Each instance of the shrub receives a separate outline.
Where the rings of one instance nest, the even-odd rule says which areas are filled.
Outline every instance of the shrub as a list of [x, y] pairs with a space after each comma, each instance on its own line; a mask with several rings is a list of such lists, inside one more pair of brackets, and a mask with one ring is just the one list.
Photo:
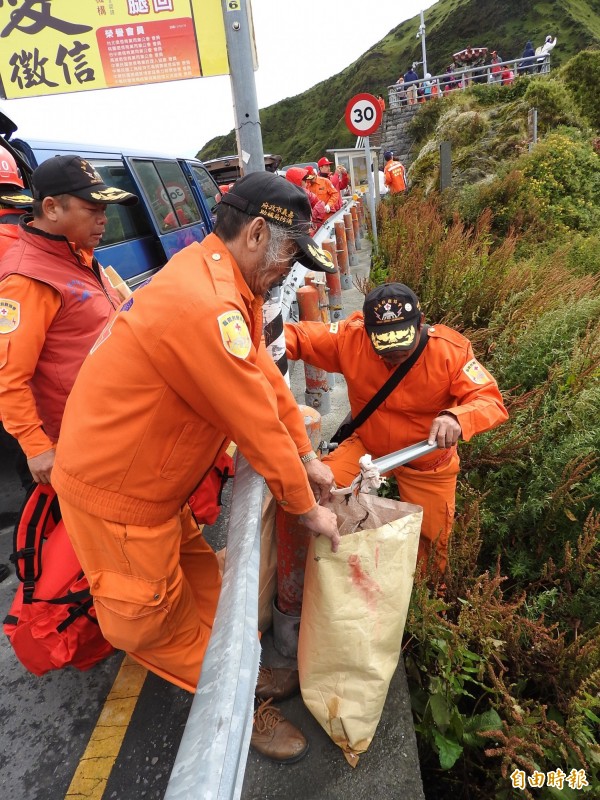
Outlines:
[[579, 112], [596, 130], [600, 129], [600, 98], [598, 94], [598, 87], [600, 83], [600, 51], [584, 51], [571, 58], [560, 71], [559, 75], [563, 79], [573, 98]]
[[478, 327], [487, 322], [503, 295], [501, 290], [506, 274], [511, 270], [514, 240], [510, 235], [498, 246], [493, 249], [490, 231], [492, 214], [488, 211], [484, 212], [472, 227], [465, 226], [457, 217], [447, 225], [438, 208], [434, 198], [425, 201], [414, 192], [409, 199], [398, 204], [381, 203], [378, 213], [379, 241], [380, 252], [377, 263], [378, 273], [371, 276], [374, 283], [382, 280], [403, 282], [411, 286], [418, 295], [429, 319], [438, 322], [460, 319], [464, 325]]
[[581, 126], [582, 121], [575, 104], [573, 97], [562, 81], [544, 77], [530, 79], [524, 95], [524, 100], [528, 107], [537, 109], [538, 131], [540, 135], [548, 132], [559, 125], [570, 125]]

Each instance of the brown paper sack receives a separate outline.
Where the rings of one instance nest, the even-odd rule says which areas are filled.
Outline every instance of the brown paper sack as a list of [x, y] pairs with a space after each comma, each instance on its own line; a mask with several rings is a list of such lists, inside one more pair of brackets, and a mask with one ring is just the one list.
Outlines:
[[276, 501], [268, 490], [263, 502], [261, 532], [258, 607], [258, 628], [260, 632], [264, 632], [272, 626], [272, 603], [277, 591], [277, 548], [275, 532]]
[[420, 506], [363, 494], [356, 500], [335, 499], [333, 506], [342, 538], [338, 552], [332, 554], [329, 540], [323, 537], [310, 540], [306, 567], [298, 651], [298, 662], [302, 696], [306, 706], [335, 743], [341, 747], [348, 762], [355, 767], [359, 755], [369, 748], [382, 713], [390, 682], [398, 664], [403, 634], [413, 583], [423, 510]]

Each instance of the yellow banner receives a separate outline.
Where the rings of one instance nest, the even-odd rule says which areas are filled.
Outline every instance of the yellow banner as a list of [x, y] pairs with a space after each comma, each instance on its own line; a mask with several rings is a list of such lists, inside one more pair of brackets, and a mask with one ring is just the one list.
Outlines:
[[176, 80], [228, 73], [224, 26], [220, 0], [0, 0], [0, 78], [5, 98], [16, 98]]

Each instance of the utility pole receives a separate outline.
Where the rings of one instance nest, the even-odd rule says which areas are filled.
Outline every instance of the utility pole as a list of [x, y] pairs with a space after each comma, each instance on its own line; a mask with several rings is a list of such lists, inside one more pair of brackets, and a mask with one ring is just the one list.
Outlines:
[[428, 71], [427, 68], [426, 43], [424, 13], [422, 9], [420, 13], [420, 18], [421, 22], [417, 34], [417, 38], [421, 37], [422, 51], [423, 76], [424, 78]]
[[243, 175], [265, 170], [261, 127], [259, 116], [252, 53], [251, 32], [251, 15], [248, 7], [250, 0], [222, 0], [222, 5], [232, 92], [237, 145], [240, 162], [240, 168]]

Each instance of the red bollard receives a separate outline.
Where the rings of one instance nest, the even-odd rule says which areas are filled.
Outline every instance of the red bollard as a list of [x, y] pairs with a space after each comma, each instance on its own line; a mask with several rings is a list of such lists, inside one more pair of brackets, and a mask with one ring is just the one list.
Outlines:
[[[306, 405], [312, 408], [318, 408], [323, 415], [331, 410], [331, 399], [327, 374], [325, 370], [304, 363], [306, 385], [305, 400]], [[318, 289], [313, 285], [298, 288], [296, 294], [299, 310], [299, 320], [304, 321], [322, 321]]]
[[[276, 512], [276, 524], [278, 575], [277, 599], [274, 608], [273, 631], [275, 648], [282, 654], [291, 657], [296, 656], [298, 630], [302, 604], [305, 564], [311, 533], [297, 521], [299, 517], [286, 513], [280, 505]], [[321, 415], [308, 406], [299, 406], [304, 417], [307, 433], [315, 450], [317, 450], [321, 437]]]
[[352, 282], [349, 268], [348, 251], [345, 230], [344, 222], [340, 220], [334, 223], [334, 228], [336, 240], [336, 247], [337, 259], [339, 267], [341, 284], [341, 289], [348, 289], [352, 287]]
[[344, 213], [343, 216], [348, 249], [349, 259], [349, 265], [354, 266], [358, 263], [358, 259], [356, 255], [356, 250], [354, 237], [354, 233], [351, 214], [349, 213]]
[[325, 240], [320, 246], [331, 254], [336, 269], [336, 273], [326, 274], [326, 280], [329, 292], [329, 318], [331, 322], [335, 322], [344, 318], [342, 299], [342, 293], [340, 275], [337, 260], [337, 252], [334, 240]]
[[354, 204], [350, 209], [351, 216], [356, 250], [362, 249], [360, 228], [358, 214], [358, 209]]

